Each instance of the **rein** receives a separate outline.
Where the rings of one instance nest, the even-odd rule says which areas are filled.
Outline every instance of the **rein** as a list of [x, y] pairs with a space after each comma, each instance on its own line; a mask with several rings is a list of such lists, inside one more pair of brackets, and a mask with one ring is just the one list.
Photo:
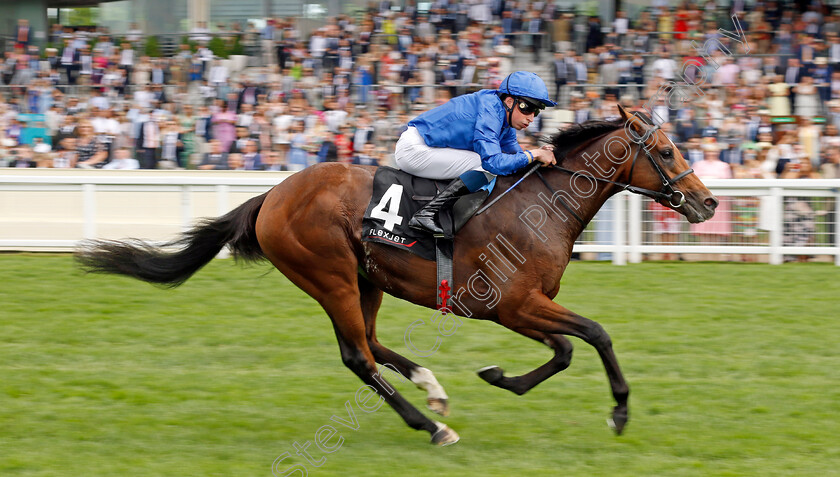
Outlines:
[[[656, 201], [665, 200], [674, 208], [680, 208], [685, 202], [685, 195], [674, 187], [677, 182], [694, 172], [692, 168], [687, 169], [672, 179], [667, 176], [649, 152], [645, 149], [645, 154], [653, 165], [663, 184], [659, 191], [642, 188], [630, 184], [637, 159], [643, 146], [639, 146], [633, 158], [627, 184], [575, 171], [555, 165], [551, 166], [553, 169], [576, 176], [585, 177], [592, 180], [612, 184], [632, 193], [646, 196]], [[562, 198], [557, 197], [561, 205], [569, 211], [582, 226], [586, 225], [583, 221]], [[555, 191], [538, 171], [538, 176], [554, 197]], [[676, 204], [673, 200], [675, 196], [679, 196], [679, 200]]]
[[[657, 162], [653, 158], [649, 151], [645, 148], [645, 154], [654, 167], [662, 183], [660, 190], [656, 191], [631, 185], [634, 170], [640, 151], [644, 149], [643, 145], [639, 145], [634, 155], [631, 165], [627, 183], [619, 182], [575, 171], [556, 165], [551, 166], [553, 169], [576, 176], [584, 177], [596, 181], [612, 184], [632, 193], [643, 195], [656, 201], [665, 200], [672, 208], [679, 208], [686, 202], [685, 194], [675, 188], [676, 183], [694, 172], [691, 167], [672, 178], [668, 177]], [[535, 162], [526, 173], [510, 187], [488, 204], [480, 209], [475, 215], [479, 215], [488, 209], [530, 175], [536, 172], [538, 177], [554, 197], [556, 193], [538, 170], [542, 165]], [[557, 197], [561, 205], [574, 216], [581, 225], [586, 225], [581, 217], [561, 198]], [[661, 127], [657, 125], [652, 128], [651, 133], [655, 133]], [[675, 204], [674, 198], [678, 195], [679, 199]]]

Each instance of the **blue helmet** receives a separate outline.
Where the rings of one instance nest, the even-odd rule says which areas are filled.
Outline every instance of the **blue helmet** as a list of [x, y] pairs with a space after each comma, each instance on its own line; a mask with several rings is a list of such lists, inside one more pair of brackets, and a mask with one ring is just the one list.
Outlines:
[[502, 82], [498, 90], [499, 93], [517, 97], [530, 98], [540, 102], [545, 106], [556, 106], [556, 102], [550, 101], [547, 88], [543, 80], [534, 73], [525, 71], [517, 71], [507, 76]]

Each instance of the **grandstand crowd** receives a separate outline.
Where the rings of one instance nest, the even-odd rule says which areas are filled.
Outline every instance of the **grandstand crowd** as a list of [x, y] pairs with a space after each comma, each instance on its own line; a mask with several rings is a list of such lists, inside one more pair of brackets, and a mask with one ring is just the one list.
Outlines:
[[[671, 110], [662, 98], [647, 107], [692, 164], [724, 162], [725, 167], [699, 167], [721, 178], [840, 178], [840, 16], [820, 2], [757, 1], [747, 12], [742, 0], [720, 9], [715, 2], [684, 2], [676, 8], [660, 2], [631, 16], [620, 10], [611, 24], [602, 26], [599, 18], [562, 11], [550, 2], [475, 0], [462, 2], [433, 2], [429, 11], [420, 12], [412, 1], [399, 9], [387, 1], [378, 2], [357, 16], [338, 16], [304, 36], [292, 18], [267, 19], [265, 28], [197, 25], [169, 56], [150, 57], [149, 38], [136, 28], [123, 35], [111, 35], [105, 27], [87, 31], [53, 24], [46, 49], [35, 45], [26, 19], [18, 22], [17, 33], [0, 59], [0, 167], [109, 168], [178, 168], [267, 170], [298, 170], [322, 161], [391, 165], [394, 144], [410, 118], [454, 96], [485, 88], [494, 88], [514, 69], [532, 70], [542, 75], [559, 104], [556, 110], [544, 112], [519, 139], [526, 146], [565, 124], [615, 116], [617, 101], [632, 111], [641, 111], [664, 83], [674, 80], [686, 58], [699, 58], [707, 73], [701, 94]], [[746, 43], [723, 42], [704, 60], [693, 47], [722, 37], [719, 28], [734, 32], [733, 15], [739, 19]], [[244, 64], [224, 57], [231, 52], [246, 53]]]

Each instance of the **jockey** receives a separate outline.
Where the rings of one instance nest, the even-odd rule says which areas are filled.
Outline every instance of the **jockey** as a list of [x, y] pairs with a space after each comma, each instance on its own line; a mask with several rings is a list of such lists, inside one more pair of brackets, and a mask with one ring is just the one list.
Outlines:
[[437, 212], [452, 199], [478, 190], [488, 184], [493, 175], [511, 175], [534, 161], [539, 161], [546, 165], [555, 164], [553, 147], [548, 145], [525, 152], [518, 143], [514, 129], [524, 130], [546, 106], [556, 106], [549, 98], [544, 81], [532, 72], [518, 71], [506, 76], [498, 90], [484, 90], [453, 98], [445, 104], [423, 113], [409, 122], [407, 130], [403, 132], [396, 145], [395, 162], [404, 171], [417, 176], [432, 179], [455, 179], [432, 200], [416, 213], [409, 222], [410, 227], [438, 234], [444, 233], [436, 220]]

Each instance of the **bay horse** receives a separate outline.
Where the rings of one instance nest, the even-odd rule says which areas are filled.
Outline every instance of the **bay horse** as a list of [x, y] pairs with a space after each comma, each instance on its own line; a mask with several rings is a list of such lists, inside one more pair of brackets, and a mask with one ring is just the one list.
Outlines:
[[[294, 174], [262, 195], [252, 198], [220, 218], [205, 220], [166, 246], [157, 247], [142, 241], [83, 241], [75, 256], [86, 271], [122, 274], [157, 284], [178, 286], [215, 257], [227, 245], [236, 258], [248, 261], [267, 260], [322, 306], [332, 321], [343, 363], [384, 399], [412, 429], [429, 431], [433, 444], [448, 445], [460, 439], [453, 429], [424, 415], [390, 386], [377, 369], [376, 362], [390, 366], [427, 393], [428, 408], [442, 415], [448, 415], [448, 396], [431, 371], [383, 346], [376, 337], [375, 322], [384, 293], [436, 310], [437, 283], [435, 263], [394, 247], [362, 241], [362, 219], [371, 198], [375, 168], [323, 162]], [[555, 352], [551, 359], [527, 374], [509, 378], [496, 366], [481, 369], [478, 374], [489, 383], [520, 395], [569, 366], [573, 345], [564, 335], [578, 337], [596, 349], [604, 365], [615, 401], [610, 424], [619, 435], [627, 422], [629, 389], [613, 351], [610, 337], [600, 325], [553, 302], [577, 237], [609, 197], [624, 189], [649, 196], [695, 223], [711, 218], [718, 201], [691, 170], [675, 145], [643, 114], [630, 115], [619, 105], [620, 118], [612, 121], [591, 121], [562, 130], [552, 138], [559, 166], [542, 168], [537, 177], [528, 177], [484, 214], [474, 216], [455, 237], [452, 291], [467, 286], [473, 291], [483, 285], [468, 279], [486, 262], [487, 237], [504, 236], [515, 249], [526, 251], [511, 276], [496, 282], [498, 301], [492, 308], [481, 295], [489, 290], [459, 296], [459, 305], [470, 311], [470, 318], [489, 320], [549, 346]], [[527, 208], [552, 194], [546, 203], [559, 212], [535, 217]], [[525, 174], [499, 177], [492, 200]]]

